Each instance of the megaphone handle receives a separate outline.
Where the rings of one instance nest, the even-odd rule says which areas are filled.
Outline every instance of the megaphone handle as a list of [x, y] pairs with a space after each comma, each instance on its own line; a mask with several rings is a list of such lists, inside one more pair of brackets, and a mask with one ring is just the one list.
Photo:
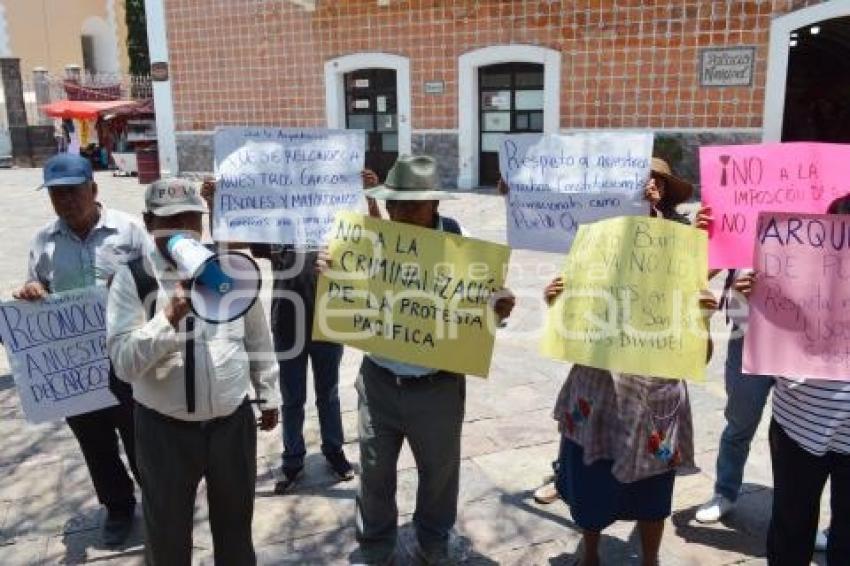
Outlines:
[[186, 321], [186, 341], [185, 376], [185, 390], [187, 409], [188, 413], [195, 413], [195, 378], [194, 325], [194, 316], [187, 314]]

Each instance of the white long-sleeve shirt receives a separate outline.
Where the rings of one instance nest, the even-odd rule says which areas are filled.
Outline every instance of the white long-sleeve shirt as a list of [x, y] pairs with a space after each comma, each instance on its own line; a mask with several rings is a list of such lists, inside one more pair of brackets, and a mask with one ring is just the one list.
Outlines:
[[[203, 421], [232, 414], [249, 394], [252, 384], [258, 398], [266, 400], [262, 408], [277, 408], [280, 404], [278, 377], [279, 373], [269, 328], [261, 305], [258, 300], [243, 317], [230, 323], [211, 324], [195, 317], [194, 357], [195, 361], [195, 412], [189, 413], [187, 409], [184, 368], [186, 344], [185, 337], [176, 331], [164, 315], [163, 308], [172, 294], [179, 276], [175, 269], [154, 249], [148, 255], [160, 287], [156, 303], [158, 310], [150, 321], [139, 298], [134, 279], [128, 267], [124, 266], [117, 271], [110, 288], [107, 310], [107, 345], [117, 376], [132, 385], [135, 401], [166, 416], [187, 421]], [[181, 331], [185, 329], [185, 317], [179, 325]]]

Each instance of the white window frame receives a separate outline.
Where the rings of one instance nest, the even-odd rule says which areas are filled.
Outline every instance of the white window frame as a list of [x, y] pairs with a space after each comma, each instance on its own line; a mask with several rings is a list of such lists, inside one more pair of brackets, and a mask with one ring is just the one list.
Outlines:
[[544, 65], [544, 123], [543, 132], [547, 134], [559, 133], [560, 122], [561, 52], [540, 46], [516, 44], [490, 46], [465, 53], [458, 58], [458, 129], [459, 163], [458, 188], [468, 189], [477, 187], [479, 183], [479, 150], [480, 138], [479, 126], [478, 71], [480, 67], [503, 63], [535, 63]]
[[398, 130], [398, 154], [411, 154], [411, 124], [410, 119], [411, 109], [410, 60], [406, 57], [389, 53], [372, 52], [351, 54], [328, 60], [325, 64], [324, 72], [325, 76], [326, 114], [328, 129], [346, 129], [346, 106], [344, 82], [344, 75], [349, 72], [371, 68], [390, 69], [396, 72], [396, 87]]
[[782, 130], [784, 118], [790, 34], [794, 30], [839, 17], [850, 16], [850, 2], [830, 1], [793, 12], [775, 19], [771, 22], [767, 72], [765, 87], [765, 96], [762, 138], [764, 142], [781, 142]]

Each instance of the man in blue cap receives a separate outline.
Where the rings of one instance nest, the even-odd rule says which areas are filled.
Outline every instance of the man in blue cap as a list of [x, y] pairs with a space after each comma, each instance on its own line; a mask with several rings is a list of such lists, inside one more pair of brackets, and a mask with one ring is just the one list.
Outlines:
[[[27, 283], [13, 295], [20, 300], [37, 301], [48, 294], [86, 287], [107, 285], [118, 266], [142, 254], [147, 247], [149, 239], [143, 227], [126, 214], [105, 208], [97, 202], [97, 188], [89, 161], [77, 155], [59, 154], [48, 160], [43, 169], [44, 183], [40, 188], [46, 187], [57, 217], [38, 231], [30, 247]], [[135, 461], [132, 394], [130, 387], [110, 375], [110, 388], [119, 401], [118, 405], [66, 418], [80, 446], [99, 500], [107, 509], [108, 514], [103, 527], [103, 542], [111, 546], [123, 544], [131, 530], [136, 502], [133, 483], [121, 459], [116, 432], [121, 436], [127, 458], [135, 476]]]

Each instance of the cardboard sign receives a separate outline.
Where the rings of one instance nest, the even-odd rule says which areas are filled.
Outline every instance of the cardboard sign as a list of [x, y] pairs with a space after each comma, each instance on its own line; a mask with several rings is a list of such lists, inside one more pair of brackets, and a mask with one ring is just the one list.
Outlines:
[[753, 241], [755, 237], [758, 214], [763, 211], [780, 212], [825, 213], [831, 201], [850, 192], [850, 145], [810, 143], [773, 144], [707, 147], [700, 148], [700, 166], [703, 204], [711, 207], [714, 220], [709, 237], [709, 264], [711, 268], [748, 268], [753, 266]]
[[624, 217], [601, 221], [580, 227], [563, 273], [564, 291], [550, 308], [540, 351], [548, 357], [613, 371], [665, 378], [702, 380], [705, 374], [707, 330], [699, 311], [699, 291], [707, 285], [706, 250], [707, 244], [705, 232], [664, 219]]
[[850, 217], [842, 215], [810, 215], [791, 213], [763, 213], [759, 216], [755, 252], [755, 266], [759, 277], [749, 300], [749, 322], [744, 344], [743, 367], [744, 372], [800, 378], [811, 378], [850, 381], [850, 255]]
[[507, 199], [507, 237], [510, 247], [562, 253], [568, 250], [579, 226], [602, 219], [627, 215], [648, 216], [649, 206], [642, 196], [649, 171], [653, 140], [652, 134], [628, 134], [584, 133], [571, 135], [550, 135], [528, 134], [505, 136], [500, 145], [500, 173], [510, 189]]
[[405, 224], [374, 219], [351, 213], [340, 213], [328, 245], [333, 268], [318, 279], [313, 339], [342, 343], [394, 360], [435, 369], [486, 377], [489, 370], [497, 321], [490, 303], [492, 295], [502, 288], [511, 250], [505, 246]]
[[53, 295], [38, 302], [15, 301], [0, 303], [0, 335], [3, 339], [25, 416], [33, 424], [89, 412], [118, 404], [108, 388], [110, 364], [106, 346], [106, 288], [87, 288]]
[[508, 195], [508, 242], [512, 248], [551, 252], [565, 254], [571, 247], [576, 234], [581, 225], [609, 218], [621, 216], [648, 216], [650, 206], [642, 196], [629, 195], [617, 192], [604, 193], [525, 193]]
[[363, 131], [230, 127], [217, 129], [215, 136], [215, 166], [218, 183], [214, 207], [213, 237], [218, 241], [233, 241], [286, 244], [305, 249], [315, 249], [322, 245], [338, 211], [362, 209], [364, 201], [360, 174], [364, 166], [365, 154], [365, 139]]

